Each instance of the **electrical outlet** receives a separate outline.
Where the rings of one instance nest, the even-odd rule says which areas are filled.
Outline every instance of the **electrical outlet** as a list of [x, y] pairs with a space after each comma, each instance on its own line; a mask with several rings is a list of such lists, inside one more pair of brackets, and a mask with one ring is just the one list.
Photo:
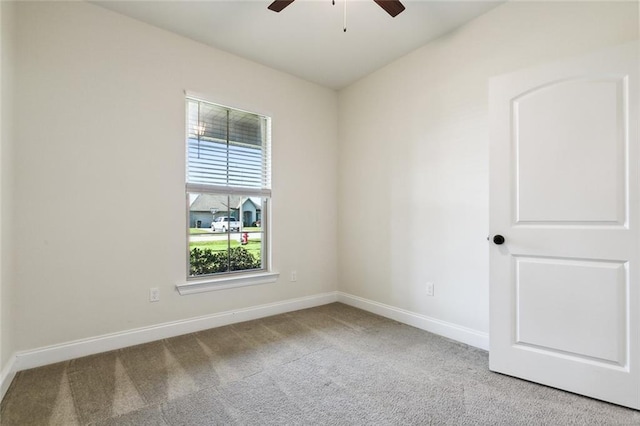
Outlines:
[[150, 288], [149, 293], [149, 301], [152, 302], [158, 302], [160, 299], [160, 295], [159, 288]]
[[426, 285], [426, 292], [428, 296], [434, 296], [434, 283], [432, 282], [427, 282]]
[[290, 281], [292, 282], [296, 282], [297, 280], [297, 271], [293, 270], [292, 270], [290, 274]]

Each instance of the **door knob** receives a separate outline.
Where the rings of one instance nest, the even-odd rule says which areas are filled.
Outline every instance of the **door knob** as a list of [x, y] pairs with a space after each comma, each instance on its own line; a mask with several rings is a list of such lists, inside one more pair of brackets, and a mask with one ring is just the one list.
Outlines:
[[493, 241], [496, 245], [500, 245], [504, 243], [505, 242], [505, 238], [501, 235], [496, 235], [493, 237]]

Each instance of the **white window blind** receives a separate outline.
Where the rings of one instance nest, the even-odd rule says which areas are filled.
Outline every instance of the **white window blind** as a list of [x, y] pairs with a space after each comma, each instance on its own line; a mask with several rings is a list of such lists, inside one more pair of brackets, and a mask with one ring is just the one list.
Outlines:
[[189, 191], [252, 195], [269, 197], [271, 193], [270, 158], [269, 140], [270, 130], [270, 118], [259, 115], [232, 109], [193, 98], [187, 98], [187, 118], [188, 122], [187, 147], [187, 187]]

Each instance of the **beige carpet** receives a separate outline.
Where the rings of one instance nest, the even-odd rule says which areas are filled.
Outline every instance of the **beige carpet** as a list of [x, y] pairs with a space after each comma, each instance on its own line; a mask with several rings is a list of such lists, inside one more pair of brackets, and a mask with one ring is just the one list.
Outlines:
[[467, 425], [577, 425], [590, 424], [609, 425], [640, 424], [640, 413], [627, 409], [489, 372], [487, 353], [341, 304], [325, 306], [219, 328], [21, 372], [17, 375], [0, 407], [0, 425], [264, 425], [268, 424], [289, 425]]

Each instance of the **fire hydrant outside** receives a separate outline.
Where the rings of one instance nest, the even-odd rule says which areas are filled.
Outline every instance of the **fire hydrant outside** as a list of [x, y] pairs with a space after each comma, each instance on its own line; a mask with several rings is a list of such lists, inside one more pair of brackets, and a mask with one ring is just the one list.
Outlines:
[[245, 245], [248, 244], [248, 233], [246, 232], [244, 232], [241, 237], [241, 245]]

